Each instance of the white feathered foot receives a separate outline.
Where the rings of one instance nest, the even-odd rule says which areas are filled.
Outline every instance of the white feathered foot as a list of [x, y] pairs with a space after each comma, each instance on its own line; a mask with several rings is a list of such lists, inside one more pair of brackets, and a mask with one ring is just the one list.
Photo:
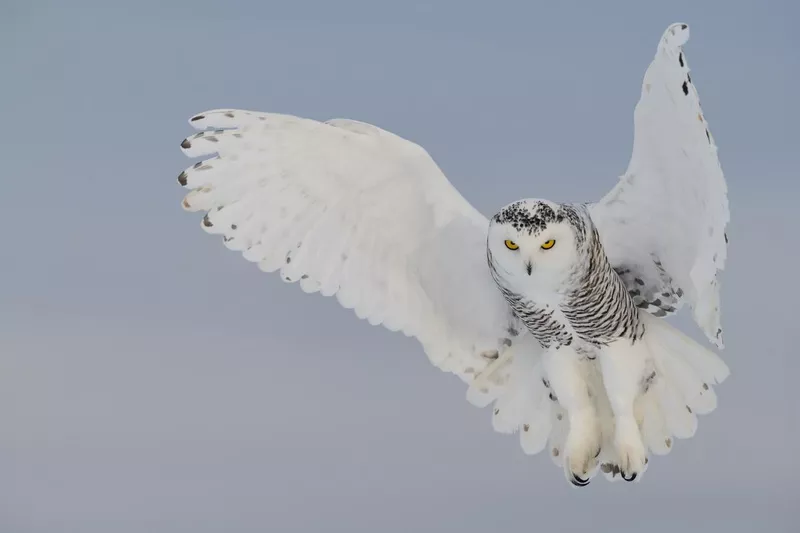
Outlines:
[[602, 458], [602, 470], [610, 480], [618, 473], [627, 481], [640, 479], [648, 463], [648, 451], [660, 455], [668, 453], [671, 449], [675, 438], [691, 438], [697, 429], [697, 415], [710, 413], [716, 406], [717, 401], [712, 386], [722, 382], [729, 374], [728, 368], [718, 355], [706, 349], [662, 319], [642, 313], [646, 328], [644, 336], [634, 344], [621, 341], [600, 349], [599, 359], [606, 391], [613, 415], [613, 454]]
[[551, 400], [558, 401], [567, 412], [569, 423], [569, 429], [564, 446], [564, 454], [563, 465], [567, 479], [574, 485], [579, 487], [588, 485], [597, 472], [598, 460], [601, 451], [602, 437], [601, 426], [596, 403], [597, 391], [593, 390], [592, 369], [593, 363], [570, 348], [564, 346], [557, 350], [550, 350], [543, 359], [547, 381], [545, 385], [551, 389]]

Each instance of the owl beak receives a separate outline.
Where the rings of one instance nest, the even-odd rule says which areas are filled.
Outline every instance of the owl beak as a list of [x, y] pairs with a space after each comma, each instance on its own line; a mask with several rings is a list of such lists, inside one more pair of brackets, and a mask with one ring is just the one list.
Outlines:
[[529, 276], [532, 274], [532, 260], [531, 262], [530, 260], [526, 262], [526, 269]]

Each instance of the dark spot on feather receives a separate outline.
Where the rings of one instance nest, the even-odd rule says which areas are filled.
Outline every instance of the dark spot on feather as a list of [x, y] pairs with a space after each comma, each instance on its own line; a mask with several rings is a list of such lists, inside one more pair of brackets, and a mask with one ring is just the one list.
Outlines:
[[678, 297], [682, 297], [684, 293], [684, 291], [680, 288], [679, 287], [676, 291], [676, 293]]
[[671, 296], [671, 294], [667, 292], [662, 292], [662, 296], [667, 298]]
[[238, 228], [237, 224], [231, 224], [231, 228], [232, 230], [236, 230]]
[[688, 412], [688, 413], [692, 414], [693, 412], [691, 408], [687, 404], [686, 408]]
[[193, 122], [195, 121], [204, 119], [206, 117], [203, 115], [198, 115], [194, 117], [189, 121]]
[[550, 388], [550, 384], [548, 380], [544, 378], [542, 378], [542, 382], [543, 384], [546, 388]]
[[556, 402], [557, 401], [557, 397], [551, 392], [549, 395], [549, 399], [552, 401]]
[[303, 274], [301, 277], [302, 280], [308, 279], [309, 276], [307, 274]]
[[728, 242], [728, 237], [726, 232], [725, 231], [724, 236], [726, 244], [728, 244], [729, 240]]
[[709, 391], [709, 387], [707, 383], [704, 383], [703, 385], [703, 389], [707, 391], [708, 389]]
[[661, 307], [662, 303], [660, 299], [656, 299], [652, 301], [652, 305], [659, 307]]
[[681, 67], [684, 67], [684, 62], [682, 53], [680, 53], [679, 56], [679, 63]]
[[188, 139], [184, 139], [181, 144], [181, 146], [183, 149], [187, 149], [191, 148], [191, 143]]
[[710, 133], [709, 132], [707, 128], [705, 131], [707, 138], [708, 142], [711, 143]]
[[515, 336], [514, 337], [519, 335], [519, 332], [513, 327], [509, 327], [507, 330], [507, 331], [511, 336]]
[[503, 341], [502, 341], [505, 346], [510, 346], [512, 345], [512, 341], [508, 338], [504, 338]]
[[682, 89], [685, 95], [688, 95], [689, 93], [688, 88], [688, 84], [685, 80], [682, 85]]
[[688, 28], [687, 24], [682, 24], [681, 26], [681, 30], [682, 29], [684, 30]]
[[291, 262], [291, 257], [289, 256], [287, 256], [285, 260], [286, 264], [292, 263]]
[[206, 214], [203, 219], [203, 222], [204, 226], [208, 227], [212, 227], [213, 225], [213, 224], [210, 220], [208, 214]]
[[528, 432], [530, 428], [530, 425], [528, 424], [524, 424], [523, 427], [523, 431]]
[[687, 79], [690, 84], [692, 82], [690, 74], [687, 73]]
[[494, 415], [498, 415], [500, 411], [498, 408], [495, 408], [494, 411]]
[[218, 142], [218, 141], [217, 137], [213, 136], [208, 136], [204, 138], [210, 142], [214, 142], [214, 143]]
[[198, 168], [204, 163], [201, 160], [193, 165], [193, 168], [197, 169]]
[[639, 278], [635, 278], [635, 280], [634, 280], [638, 285], [643, 286], [645, 284], [643, 280]]
[[230, 118], [234, 118], [234, 114], [231, 112], [227, 112], [226, 111], [225, 116]]
[[185, 171], [178, 176], [178, 181], [180, 185], [185, 186], [187, 185], [187, 175]]

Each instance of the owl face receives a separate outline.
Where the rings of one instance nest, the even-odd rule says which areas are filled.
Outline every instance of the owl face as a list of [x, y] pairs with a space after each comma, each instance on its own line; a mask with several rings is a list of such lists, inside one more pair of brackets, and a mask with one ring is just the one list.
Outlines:
[[556, 289], [564, 283], [572, 272], [580, 257], [580, 244], [583, 240], [574, 216], [565, 213], [564, 206], [543, 200], [529, 199], [515, 202], [505, 207], [491, 219], [487, 242], [497, 274], [512, 288], [521, 292], [534, 287], [541, 289]]

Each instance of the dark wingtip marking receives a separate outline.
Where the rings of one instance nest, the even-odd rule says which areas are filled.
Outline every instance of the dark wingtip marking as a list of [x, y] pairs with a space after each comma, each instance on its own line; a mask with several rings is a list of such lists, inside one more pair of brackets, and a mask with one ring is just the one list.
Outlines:
[[181, 186], [186, 186], [187, 184], [187, 177], [188, 177], [185, 171], [183, 171], [178, 177], [178, 181]]
[[203, 115], [198, 115], [196, 116], [191, 118], [190, 121], [193, 122], [195, 121], [204, 119], [206, 117]]
[[206, 214], [203, 219], [203, 223], [205, 227], [212, 227], [213, 225], [208, 216], [208, 214]]
[[181, 142], [181, 146], [183, 149], [187, 149], [191, 148], [191, 143], [188, 139], [184, 139], [182, 143]]
[[684, 94], [688, 96], [689, 93], [688, 88], [688, 82], [686, 81], [684, 81], [682, 85], [682, 89], [684, 93]]

